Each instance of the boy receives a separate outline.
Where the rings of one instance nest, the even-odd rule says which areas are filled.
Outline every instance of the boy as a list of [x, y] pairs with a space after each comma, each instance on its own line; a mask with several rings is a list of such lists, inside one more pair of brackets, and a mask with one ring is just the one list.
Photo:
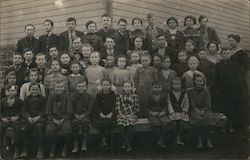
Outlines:
[[46, 64], [46, 67], [50, 68], [51, 66], [51, 61], [55, 60], [59, 60], [59, 52], [57, 47], [55, 46], [51, 46], [49, 49], [49, 55], [48, 60]]
[[78, 83], [76, 88], [77, 92], [74, 96], [72, 96], [71, 102], [72, 106], [73, 118], [71, 124], [72, 124], [73, 138], [73, 149], [72, 151], [73, 153], [78, 151], [78, 141], [81, 134], [83, 137], [81, 147], [82, 152], [87, 150], [87, 137], [89, 129], [90, 121], [90, 112], [92, 107], [93, 101], [93, 99], [90, 94], [87, 93], [87, 82], [84, 80], [83, 80]]
[[[62, 157], [65, 157], [67, 153], [67, 149], [69, 144], [70, 136], [71, 132], [70, 119], [71, 110], [70, 99], [67, 92], [65, 92], [65, 85], [63, 81], [56, 81], [54, 87], [54, 91], [50, 93], [48, 99], [45, 113], [48, 118], [48, 121], [45, 134], [49, 143], [50, 150], [49, 157], [52, 158], [55, 156], [56, 145], [59, 140], [59, 138], [63, 138], [64, 145], [61, 154]], [[52, 68], [53, 66], [53, 62], [57, 62], [55, 61], [52, 62]]]
[[63, 55], [62, 53], [60, 58], [61, 68], [61, 74], [67, 76], [71, 73], [70, 68], [70, 61], [71, 61], [70, 57], [67, 53], [63, 53]]
[[26, 37], [23, 38], [19, 40], [18, 39], [16, 52], [23, 54], [24, 49], [29, 48], [33, 51], [34, 55], [35, 54], [39, 51], [39, 43], [38, 38], [37, 40], [34, 36], [35, 30], [35, 26], [31, 24], [27, 24], [25, 27]]
[[90, 43], [94, 49], [95, 51], [99, 51], [102, 47], [103, 49], [103, 42], [101, 37], [95, 34], [95, 31], [97, 26], [95, 22], [93, 21], [88, 21], [86, 24], [87, 33], [81, 37], [84, 44], [85, 43]]
[[27, 48], [25, 50], [24, 48], [24, 53], [23, 58], [24, 56], [24, 62], [23, 63], [24, 67], [28, 68], [26, 69], [28, 70], [32, 68], [36, 68], [36, 62], [35, 64], [33, 57], [34, 59], [34, 55], [31, 49]]
[[130, 34], [128, 30], [126, 30], [127, 24], [127, 20], [123, 18], [122, 18], [118, 20], [118, 29], [112, 36], [114, 40], [116, 45], [115, 46], [116, 50], [121, 53], [125, 55], [126, 54], [130, 47], [130, 43], [129, 36]]
[[102, 29], [101, 29], [95, 33], [99, 36], [102, 37], [103, 42], [105, 42], [106, 38], [111, 36], [117, 31], [111, 28], [111, 18], [108, 14], [104, 14], [104, 16], [103, 14], [101, 19], [102, 23]]
[[82, 43], [82, 39], [79, 37], [75, 37], [73, 40], [72, 44], [72, 48], [70, 49], [70, 53], [69, 53], [71, 60], [75, 61], [79, 61], [79, 60], [81, 56], [81, 49], [83, 45]]
[[41, 52], [45, 54], [47, 56], [48, 56], [49, 50], [49, 49], [51, 46], [55, 46], [58, 47], [59, 41], [59, 36], [53, 33], [52, 30], [53, 30], [54, 22], [52, 20], [48, 19], [47, 19], [43, 22], [43, 26], [45, 30], [46, 34], [40, 36], [39, 39], [39, 52]]
[[115, 42], [113, 38], [111, 37], [107, 37], [104, 44], [104, 48], [103, 48], [100, 50], [101, 58], [105, 60], [108, 55], [114, 56], [116, 57], [122, 53], [119, 53], [115, 47]]
[[38, 80], [36, 80], [40, 83], [44, 84], [44, 79], [47, 74], [49, 74], [49, 68], [46, 67], [46, 58], [45, 54], [41, 53], [39, 53], [36, 55], [36, 59], [35, 61], [37, 65], [38, 75]]
[[84, 33], [75, 29], [76, 25], [76, 19], [72, 17], [71, 17], [67, 19], [66, 24], [68, 30], [64, 32], [62, 32], [59, 36], [59, 51], [61, 52], [65, 52], [65, 51], [69, 52], [69, 50], [70, 50], [72, 46], [72, 42], [74, 38], [74, 37], [78, 36], [76, 37], [81, 37]]

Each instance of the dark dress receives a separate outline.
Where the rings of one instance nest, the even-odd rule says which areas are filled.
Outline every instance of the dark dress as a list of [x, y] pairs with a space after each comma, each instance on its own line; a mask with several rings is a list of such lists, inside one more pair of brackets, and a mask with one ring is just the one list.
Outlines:
[[179, 51], [184, 48], [184, 43], [183, 34], [182, 32], [177, 30], [176, 34], [171, 34], [169, 30], [167, 30], [164, 32], [165, 36], [165, 37], [167, 41], [168, 47], [169, 47], [177, 51]]
[[129, 39], [130, 35], [130, 31], [127, 30], [123, 33], [118, 30], [118, 31], [115, 32], [112, 36], [113, 40], [114, 38], [115, 44], [115, 49], [119, 52], [125, 55], [126, 55], [126, 54], [130, 47], [130, 41]]
[[189, 69], [187, 62], [186, 63], [182, 63], [178, 62], [172, 66], [172, 69], [177, 73], [177, 77], [182, 77], [184, 73], [188, 71]]

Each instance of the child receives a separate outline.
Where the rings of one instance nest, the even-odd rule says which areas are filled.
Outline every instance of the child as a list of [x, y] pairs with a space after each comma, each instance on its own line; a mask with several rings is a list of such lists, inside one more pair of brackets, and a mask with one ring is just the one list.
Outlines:
[[153, 83], [152, 90], [152, 94], [149, 98], [148, 103], [148, 108], [147, 106], [148, 112], [148, 118], [152, 127], [153, 127], [153, 130], [157, 139], [157, 145], [162, 148], [166, 148], [166, 146], [163, 140], [164, 136], [165, 128], [169, 120], [167, 114], [168, 108], [167, 100], [166, 102], [167, 96], [163, 94], [162, 93], [162, 85], [160, 81], [157, 81]]
[[[46, 128], [45, 134], [47, 137], [49, 147], [50, 151], [49, 156], [51, 158], [55, 157], [56, 143], [59, 142], [59, 138], [63, 138], [64, 145], [61, 154], [62, 157], [65, 157], [67, 153], [67, 149], [70, 141], [71, 128], [70, 123], [70, 118], [71, 110], [70, 99], [67, 92], [66, 91], [65, 85], [63, 81], [57, 81], [55, 82], [54, 91], [50, 93], [47, 101], [46, 112], [45, 110], [46, 115], [48, 118], [48, 122]], [[57, 62], [53, 60], [52, 65], [53, 67], [53, 62]]]
[[183, 90], [182, 89], [181, 79], [177, 77], [171, 81], [171, 90], [168, 95], [167, 101], [168, 103], [169, 119], [172, 121], [174, 130], [177, 135], [175, 142], [176, 144], [180, 145], [184, 145], [184, 143], [182, 140], [182, 131], [185, 125], [189, 120], [188, 112], [189, 110], [189, 99], [187, 93]]
[[207, 60], [213, 63], [214, 64], [215, 64], [222, 60], [222, 58], [220, 54], [218, 53], [219, 49], [219, 47], [217, 43], [215, 42], [209, 42], [207, 45], [207, 46], [209, 53], [207, 57]]
[[[2, 154], [3, 148], [1, 147], [5, 147], [6, 151], [10, 149], [10, 143], [15, 145], [15, 152], [13, 156], [13, 158], [18, 158], [20, 157], [20, 153], [21, 137], [20, 138], [22, 131], [21, 133], [20, 126], [20, 121], [21, 107], [23, 106], [23, 102], [20, 99], [16, 97], [17, 91], [16, 92], [16, 87], [11, 85], [6, 85], [5, 87], [5, 91], [6, 97], [2, 99], [1, 98], [1, 103], [0, 108], [1, 106], [1, 122], [0, 120], [1, 126], [1, 135], [3, 142], [0, 144], [5, 146], [1, 146], [0, 155]], [[25, 150], [22, 151], [22, 156], [25, 156]], [[8, 140], [11, 139], [11, 141]]]
[[185, 50], [187, 54], [188, 57], [193, 56], [197, 56], [196, 53], [195, 49], [194, 51], [195, 47], [194, 49], [194, 44], [193, 40], [189, 39], [185, 42]]
[[85, 78], [84, 76], [80, 74], [80, 64], [78, 62], [75, 62], [71, 63], [71, 72], [73, 73], [68, 76], [69, 88], [69, 92], [71, 95], [75, 93], [74, 92], [76, 91], [77, 84], [82, 81], [86, 79]]
[[106, 58], [106, 63], [105, 68], [106, 72], [105, 76], [106, 74], [106, 78], [109, 78], [111, 73], [115, 70], [116, 66], [115, 68], [115, 57], [112, 55], [108, 55]]
[[49, 49], [49, 55], [48, 60], [46, 64], [46, 67], [50, 68], [51, 66], [51, 61], [56, 60], [60, 61], [59, 60], [59, 52], [56, 46], [51, 46]]
[[38, 82], [44, 84], [44, 80], [46, 75], [50, 73], [50, 69], [46, 67], [46, 55], [42, 53], [37, 53], [36, 55], [36, 59], [35, 61], [37, 65], [38, 75]]
[[103, 14], [101, 18], [102, 25], [102, 29], [101, 29], [95, 33], [99, 36], [102, 37], [103, 42], [105, 42], [106, 38], [111, 36], [117, 31], [111, 28], [111, 17], [107, 14]]
[[145, 50], [143, 50], [142, 46], [143, 48], [143, 38], [141, 37], [135, 37], [134, 40], [134, 50], [128, 50], [127, 52], [127, 56], [130, 57], [130, 55], [132, 52], [136, 52], [139, 53], [140, 56], [144, 54], [149, 54], [149, 51]]
[[171, 63], [171, 61], [169, 57], [167, 55], [165, 58], [164, 56], [162, 63], [160, 72], [158, 74], [158, 80], [162, 82], [162, 91], [164, 94], [168, 94], [171, 88], [171, 82], [176, 76], [176, 72], [174, 70], [170, 69]]
[[198, 73], [194, 73], [193, 78], [194, 88], [192, 89], [188, 92], [190, 103], [190, 116], [191, 122], [194, 126], [196, 130], [196, 133], [198, 137], [198, 142], [197, 146], [199, 150], [203, 148], [203, 140], [207, 141], [206, 142], [206, 146], [210, 149], [213, 147], [209, 138], [210, 128], [213, 123], [214, 125], [213, 118], [210, 116], [212, 112], [211, 109], [211, 102], [210, 95], [209, 91], [205, 88], [205, 80], [204, 76]]
[[169, 47], [177, 51], [180, 51], [183, 47], [183, 35], [181, 30], [180, 32], [177, 28], [178, 24], [179, 25], [178, 21], [175, 17], [171, 17], [167, 19], [167, 22], [168, 28], [165, 32], [167, 42]]
[[79, 61], [79, 60], [81, 56], [81, 50], [83, 45], [82, 43], [82, 39], [79, 37], [75, 37], [74, 39], [73, 37], [72, 46], [70, 50], [70, 53], [69, 53], [71, 60], [78, 61]]
[[71, 74], [70, 67], [70, 63], [71, 59], [69, 55], [67, 53], [63, 53], [62, 55], [61, 53], [60, 62], [61, 66], [60, 64], [61, 68], [61, 74], [67, 76]]
[[90, 112], [92, 107], [93, 101], [93, 99], [90, 94], [87, 93], [87, 82], [84, 80], [82, 80], [78, 82], [76, 86], [76, 90], [77, 92], [73, 95], [71, 99], [73, 118], [71, 122], [72, 127], [73, 139], [73, 148], [72, 152], [74, 153], [78, 151], [78, 147], [79, 145], [78, 143], [80, 138], [82, 137], [81, 149], [82, 151], [86, 151], [87, 149], [87, 137], [89, 129], [90, 121]]
[[122, 149], [126, 149], [126, 152], [130, 152], [132, 150], [130, 142], [132, 129], [135, 124], [137, 118], [136, 114], [139, 110], [139, 100], [137, 95], [133, 93], [133, 86], [131, 82], [124, 82], [123, 85], [123, 93], [117, 96], [116, 103], [116, 109], [118, 113], [117, 118], [117, 123], [119, 127], [120, 125], [122, 137], [123, 140]]
[[142, 66], [139, 62], [140, 60], [140, 56], [138, 52], [133, 51], [130, 55], [130, 61], [131, 65], [129, 66], [127, 66], [128, 72], [129, 70], [131, 77], [131, 81], [134, 83], [132, 84], [136, 84], [134, 82], [136, 71], [138, 68]]
[[86, 43], [84, 44], [83, 45], [81, 51], [81, 55], [79, 61], [80, 64], [82, 69], [84, 70], [90, 65], [91, 65], [90, 61], [89, 60], [90, 55], [93, 50], [92, 46], [90, 44]]
[[189, 70], [189, 68], [187, 62], [187, 56], [186, 51], [183, 50], [179, 52], [178, 55], [178, 62], [172, 66], [172, 69], [176, 72], [178, 77], [182, 77], [185, 72]]
[[24, 61], [23, 63], [24, 67], [28, 68], [27, 69], [27, 73], [28, 71], [28, 70], [32, 68], [36, 68], [36, 63], [33, 61], [34, 55], [31, 49], [27, 48], [25, 49], [24, 50], [24, 55], [23, 53]]
[[103, 47], [100, 51], [101, 57], [104, 61], [108, 55], [110, 55], [116, 57], [122, 53], [119, 53], [115, 47], [115, 42], [113, 38], [111, 37], [107, 37], [105, 42], [104, 45], [104, 49]]
[[95, 126], [97, 127], [102, 138], [102, 142], [100, 146], [106, 148], [108, 147], [107, 141], [109, 138], [111, 134], [111, 132], [114, 127], [116, 123], [116, 114], [115, 109], [116, 101], [116, 97], [115, 93], [111, 90], [111, 81], [108, 79], [103, 79], [101, 82], [102, 90], [101, 92], [97, 94], [95, 100], [94, 105], [95, 109], [94, 122]]
[[152, 90], [152, 86], [153, 82], [157, 80], [157, 72], [153, 67], [149, 66], [151, 60], [150, 55], [142, 55], [141, 60], [142, 67], [139, 67], [136, 72], [135, 77], [135, 85], [136, 91], [139, 97], [140, 108], [139, 117], [146, 117], [146, 107], [148, 103], [147, 101], [149, 97], [149, 95], [151, 95]]
[[155, 54], [154, 53], [153, 58], [152, 66], [156, 69], [157, 73], [159, 73], [161, 69], [162, 60], [162, 56], [159, 54]]
[[43, 147], [44, 136], [44, 132], [46, 124], [46, 119], [44, 114], [46, 105], [46, 101], [45, 97], [41, 95], [41, 87], [40, 89], [41, 84], [34, 82], [35, 83], [30, 83], [29, 88], [30, 95], [24, 100], [24, 104], [22, 110], [24, 120], [27, 127], [27, 137], [23, 137], [25, 142], [27, 143], [30, 136], [34, 136], [33, 142], [35, 142], [38, 144], [37, 157], [38, 158], [43, 158], [43, 151], [44, 145]]
[[[19, 90], [20, 90], [16, 84], [16, 76], [14, 72], [15, 71], [12, 71], [8, 73], [5, 77], [4, 86], [10, 85], [13, 86], [15, 86], [17, 91], [17, 95], [19, 95]], [[5, 87], [3, 87], [1, 90], [1, 97], [0, 99], [4, 99], [2, 98], [6, 97], [5, 92]]]
[[84, 44], [85, 43], [90, 43], [94, 49], [95, 51], [99, 51], [102, 47], [103, 49], [103, 44], [102, 37], [99, 36], [95, 34], [97, 26], [97, 24], [93, 21], [88, 21], [86, 24], [87, 33], [82, 36], [81, 38]]
[[117, 89], [116, 93], [120, 93], [119, 94], [122, 92], [123, 84], [126, 81], [130, 81], [131, 79], [132, 81], [130, 72], [126, 69], [127, 61], [126, 57], [121, 55], [117, 59], [117, 67], [110, 75], [111, 84], [114, 85]]
[[95, 97], [98, 91], [98, 90], [97, 86], [100, 85], [100, 81], [105, 77], [105, 68], [99, 65], [100, 59], [100, 57], [99, 52], [91, 52], [89, 60], [91, 64], [85, 71], [85, 77], [87, 78], [88, 84], [88, 93]]
[[196, 73], [198, 73], [204, 76], [205, 78], [204, 74], [197, 70], [197, 68], [199, 64], [199, 60], [195, 57], [193, 57], [193, 56], [189, 58], [188, 61], [189, 70], [183, 74], [182, 79], [183, 83], [183, 87], [187, 90], [189, 90], [193, 88], [194, 87], [193, 80], [193, 75]]
[[51, 73], [45, 77], [44, 84], [46, 92], [46, 95], [49, 95], [50, 92], [54, 90], [54, 88], [56, 85], [57, 81], [62, 81], [64, 83], [64, 87], [65, 91], [68, 91], [68, 81], [67, 77], [61, 74], [60, 71], [60, 66], [58, 61], [52, 61], [51, 66]]
[[[24, 83], [21, 88], [20, 91], [20, 99], [24, 101], [31, 93], [30, 92], [30, 85], [33, 83], [37, 83], [38, 77], [38, 73], [36, 69], [31, 69], [29, 73], [29, 82]], [[39, 83], [38, 82], [41, 93], [41, 94], [44, 98], [46, 96], [45, 93], [45, 88], [43, 84]]]

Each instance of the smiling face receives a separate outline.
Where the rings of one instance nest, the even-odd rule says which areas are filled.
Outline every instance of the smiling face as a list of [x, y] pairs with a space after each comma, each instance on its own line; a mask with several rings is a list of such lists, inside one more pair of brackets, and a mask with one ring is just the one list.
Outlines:
[[38, 75], [36, 71], [31, 71], [29, 75], [29, 79], [31, 83], [32, 81], [33, 83], [37, 81], [38, 77]]
[[70, 56], [67, 54], [62, 54], [60, 58], [60, 60], [62, 63], [63, 64], [69, 64], [70, 62]]
[[127, 23], [120, 21], [118, 25], [118, 27], [121, 32], [125, 32], [126, 31]]
[[23, 60], [22, 56], [20, 55], [14, 55], [13, 58], [13, 64], [18, 65], [22, 64]]
[[75, 74], [79, 74], [80, 69], [80, 65], [77, 63], [75, 63], [71, 65], [71, 71]]
[[125, 82], [123, 85], [123, 90], [125, 94], [128, 94], [132, 92], [132, 84], [128, 82]]
[[170, 29], [174, 29], [178, 26], [177, 25], [176, 21], [172, 20], [169, 20], [168, 25]]
[[143, 45], [143, 41], [142, 38], [138, 37], [134, 39], [135, 50], [136, 49], [141, 49]]
[[29, 90], [31, 95], [33, 96], [37, 96], [40, 95], [40, 88], [38, 84], [34, 85], [32, 85]]
[[77, 89], [78, 93], [80, 93], [81, 94], [86, 92], [87, 90], [87, 83], [85, 82], [80, 82], [82, 83], [78, 83], [77, 86], [76, 91]]

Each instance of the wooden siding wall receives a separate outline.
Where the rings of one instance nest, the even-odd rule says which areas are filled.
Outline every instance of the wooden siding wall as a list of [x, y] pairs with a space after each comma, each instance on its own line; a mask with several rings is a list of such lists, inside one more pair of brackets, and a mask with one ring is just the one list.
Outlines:
[[16, 44], [18, 39], [25, 36], [24, 27], [27, 24], [34, 24], [36, 28], [35, 36], [38, 36], [44, 33], [42, 24], [45, 19], [50, 19], [54, 21], [54, 33], [58, 34], [66, 29], [66, 19], [71, 16], [76, 18], [77, 22], [77, 29], [82, 31], [85, 30], [85, 24], [88, 20], [92, 20], [96, 22], [98, 26], [100, 26], [101, 20], [101, 16], [105, 12], [105, 8], [106, 4], [105, 0], [0, 0], [1, 4], [0, 13], [1, 17], [0, 18], [0, 35], [1, 39], [0, 46], [11, 46]]
[[[113, 10], [114, 24], [116, 24], [119, 18], [123, 17], [127, 18], [128, 21], [131, 25], [132, 17], [140, 17], [144, 19], [146, 24], [146, 13], [154, 13], [157, 17], [157, 22], [160, 27], [167, 27], [163, 25], [167, 18], [173, 16], [178, 18], [180, 26], [179, 28], [183, 30], [183, 23], [185, 15], [193, 15], [198, 19], [199, 15], [206, 15], [209, 20], [209, 26], [215, 28], [221, 40], [222, 40], [223, 46], [227, 46], [227, 35], [233, 33], [238, 33], [242, 38], [241, 46], [242, 48], [250, 50], [249, 29], [250, 28], [249, 21], [249, 0], [113, 0]], [[130, 29], [132, 29], [130, 24]]]

